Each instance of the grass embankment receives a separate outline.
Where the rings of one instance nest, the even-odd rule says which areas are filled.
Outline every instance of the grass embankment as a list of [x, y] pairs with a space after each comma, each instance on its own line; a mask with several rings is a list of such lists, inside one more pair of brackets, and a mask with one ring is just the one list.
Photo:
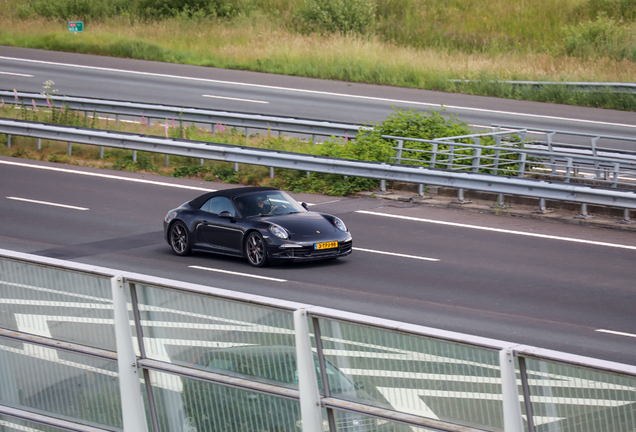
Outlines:
[[[447, 91], [636, 111], [636, 96], [608, 93], [597, 94], [575, 93], [562, 86], [550, 87], [540, 91], [493, 82], [498, 80], [547, 81], [633, 82], [636, 75], [636, 3], [632, 0], [545, 0], [512, 2], [500, 0], [177, 0], [5, 0], [0, 16], [5, 24], [0, 30], [0, 44], [217, 67]], [[67, 34], [67, 20], [84, 20], [86, 30], [80, 35]], [[449, 79], [476, 80], [471, 83], [452, 83]]]

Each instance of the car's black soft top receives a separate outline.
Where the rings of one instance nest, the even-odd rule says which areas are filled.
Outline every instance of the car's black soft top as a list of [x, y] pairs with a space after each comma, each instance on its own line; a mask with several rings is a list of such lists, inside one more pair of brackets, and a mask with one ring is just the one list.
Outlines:
[[188, 203], [191, 207], [196, 208], [201, 208], [201, 206], [207, 202], [210, 198], [219, 196], [226, 197], [231, 199], [235, 196], [253, 192], [263, 191], [270, 190], [278, 190], [270, 187], [240, 187], [238, 188], [232, 188], [223, 190], [219, 190], [214, 192], [209, 192], [198, 197], [192, 200]]

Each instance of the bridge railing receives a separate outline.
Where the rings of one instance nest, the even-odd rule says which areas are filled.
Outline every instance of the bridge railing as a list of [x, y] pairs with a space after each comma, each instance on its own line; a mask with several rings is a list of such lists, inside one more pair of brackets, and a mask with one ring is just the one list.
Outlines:
[[315, 306], [20, 253], [0, 249], [0, 425], [9, 430], [80, 431], [174, 432], [257, 430], [296, 431], [505, 431], [632, 431], [636, 426], [636, 367]]

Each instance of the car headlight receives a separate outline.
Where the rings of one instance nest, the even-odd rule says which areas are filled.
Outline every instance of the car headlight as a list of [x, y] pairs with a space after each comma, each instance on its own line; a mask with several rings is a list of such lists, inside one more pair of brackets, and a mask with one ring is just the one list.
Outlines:
[[334, 225], [339, 229], [342, 231], [347, 232], [347, 230], [346, 226], [343, 221], [339, 218], [338, 217], [334, 217], [333, 220]]
[[282, 239], [287, 239], [289, 236], [286, 230], [280, 226], [275, 224], [271, 224], [270, 226], [270, 230], [274, 236], [275, 236]]

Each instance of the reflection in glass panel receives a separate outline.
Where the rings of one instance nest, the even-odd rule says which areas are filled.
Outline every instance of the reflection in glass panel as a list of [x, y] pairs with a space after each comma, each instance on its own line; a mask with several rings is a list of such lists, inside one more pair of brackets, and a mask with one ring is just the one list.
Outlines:
[[220, 373], [261, 379], [295, 387], [295, 346], [293, 314], [268, 308], [164, 289], [138, 285], [137, 290], [147, 356], [152, 359], [210, 370]]
[[297, 424], [300, 419], [300, 402], [204, 382], [154, 371], [150, 371], [152, 385], [162, 432], [205, 432], [209, 431], [224, 432], [300, 431]]
[[[320, 326], [325, 358], [334, 367], [329, 376], [332, 396], [444, 421], [481, 427], [490, 430], [503, 429], [501, 382], [498, 352], [361, 326], [321, 319]], [[348, 385], [338, 384], [331, 389], [333, 379]]]
[[536, 432], [567, 432], [571, 431], [584, 432], [611, 431], [616, 432], [633, 432], [636, 428], [636, 377], [627, 377], [544, 361], [526, 359], [526, 365], [533, 412], [533, 419]]
[[112, 291], [110, 282], [107, 278], [0, 259], [0, 291], [4, 300], [0, 312], [0, 327], [32, 334], [114, 351], [116, 347], [114, 332]]
[[105, 425], [118, 428], [122, 428], [122, 421], [117, 362], [25, 343], [8, 339], [0, 338], [0, 404], [40, 412], [73, 421], [91, 424]]
[[64, 430], [56, 428], [49, 426], [41, 425], [37, 423], [31, 422], [16, 418], [4, 415], [0, 415], [0, 431], [5, 432], [64, 432]]
[[334, 418], [336, 425], [336, 432], [396, 432], [434, 432], [429, 430], [412, 426], [408, 426], [400, 423], [382, 419], [349, 412], [334, 410]]

